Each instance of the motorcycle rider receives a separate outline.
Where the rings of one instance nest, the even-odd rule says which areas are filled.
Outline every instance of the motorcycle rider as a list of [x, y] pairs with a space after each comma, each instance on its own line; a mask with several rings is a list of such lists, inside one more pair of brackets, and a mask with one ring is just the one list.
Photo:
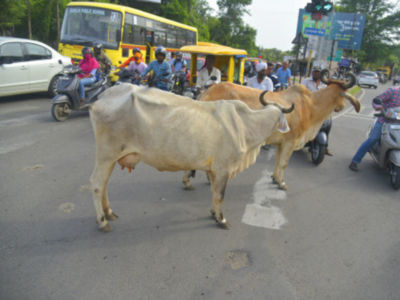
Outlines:
[[278, 77], [274, 74], [273, 73], [274, 67], [273, 63], [269, 62], [267, 64], [267, 70], [266, 75], [271, 79], [273, 84], [274, 92], [278, 92], [281, 91], [281, 84], [279, 81]]
[[[312, 70], [312, 76], [308, 78], [305, 78], [302, 83], [306, 88], [312, 92], [318, 91], [328, 86], [320, 81], [321, 66], [314, 66]], [[328, 147], [329, 135], [332, 125], [325, 129], [324, 130], [327, 136], [327, 144], [325, 150], [325, 154], [329, 156], [333, 156], [333, 154], [329, 149]]]
[[[118, 69], [125, 68], [123, 67], [129, 66], [130, 63], [135, 61], [135, 53], [140, 53], [141, 56], [141, 52], [139, 48], [138, 47], [134, 47], [136, 48], [133, 48], [132, 53], [133, 55], [130, 57], [123, 63], [118, 67], [116, 68]], [[116, 75], [116, 73], [113, 74]]]
[[[141, 78], [147, 75], [151, 71], [153, 71], [153, 78], [158, 79], [162, 79], [156, 82], [158, 88], [165, 91], [168, 91], [168, 87], [167, 84], [171, 76], [171, 66], [165, 60], [167, 53], [165, 48], [161, 46], [158, 46], [155, 51], [156, 60], [153, 60], [146, 68], [137, 78], [137, 80], [141, 80]], [[164, 75], [162, 74], [168, 73], [168, 75]]]
[[183, 58], [182, 60], [183, 55], [181, 51], [177, 51], [179, 52], [176, 52], [176, 58], [171, 61], [171, 67], [173, 72], [186, 72], [187, 63], [186, 62]]
[[79, 83], [79, 93], [81, 104], [84, 104], [85, 96], [85, 92], [84, 87], [92, 84], [96, 82], [97, 78], [96, 77], [99, 70], [99, 64], [97, 60], [93, 56], [93, 50], [89, 47], [84, 47], [82, 50], [83, 59], [79, 62], [79, 66], [84, 73], [76, 75], [80, 78]]
[[256, 76], [257, 74], [252, 67], [252, 65], [250, 61], [245, 61], [244, 76], [247, 76], [249, 78]]
[[[211, 85], [221, 82], [221, 74], [220, 70], [215, 67], [214, 66], [215, 60], [215, 56], [213, 55], [207, 55], [205, 63], [205, 67], [199, 71], [199, 73], [197, 77], [196, 86], [198, 94], [206, 89], [205, 85], [208, 83]], [[215, 81], [209, 79], [213, 76], [217, 77]]]
[[127, 70], [133, 72], [136, 70], [138, 70], [139, 74], [143, 72], [147, 67], [147, 66], [148, 65], [143, 62], [141, 53], [136, 52], [134, 55], [135, 60], [134, 61], [129, 63], [129, 68], [128, 66]]
[[[353, 158], [349, 166], [351, 170], [356, 172], [359, 171], [358, 164], [360, 164], [363, 158], [368, 151], [380, 140], [382, 131], [383, 124], [386, 122], [391, 123], [393, 121], [387, 120], [383, 117], [379, 117], [377, 121], [371, 131], [370, 135], [366, 141], [361, 145]], [[390, 87], [383, 93], [375, 98], [382, 100], [383, 106], [373, 103], [372, 104], [375, 111], [382, 111], [383, 107], [388, 108], [394, 108], [400, 106], [400, 87]]]
[[103, 72], [106, 72], [111, 68], [112, 62], [108, 56], [102, 51], [103, 49], [103, 45], [100, 43], [96, 43], [93, 48], [94, 52], [94, 58], [98, 61], [100, 66], [100, 70]]

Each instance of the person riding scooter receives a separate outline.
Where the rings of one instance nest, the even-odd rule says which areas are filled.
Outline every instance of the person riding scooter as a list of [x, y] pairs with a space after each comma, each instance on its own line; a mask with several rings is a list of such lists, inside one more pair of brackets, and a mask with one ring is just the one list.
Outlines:
[[[381, 139], [382, 128], [385, 122], [387, 123], [391, 123], [394, 121], [386, 120], [383, 116], [380, 116], [372, 129], [368, 138], [359, 148], [352, 160], [349, 166], [350, 170], [357, 172], [359, 170], [358, 166], [361, 162], [366, 153]], [[382, 105], [379, 105], [373, 102], [373, 107], [375, 111], [382, 111], [383, 107], [387, 108], [385, 109], [399, 107], [400, 105], [400, 87], [391, 87], [383, 93], [376, 97], [376, 99], [380, 99], [382, 101]]]
[[79, 66], [83, 73], [78, 75], [79, 79], [79, 93], [81, 104], [83, 104], [85, 99], [85, 91], [84, 87], [95, 83], [97, 79], [97, 73], [99, 70], [99, 64], [93, 56], [93, 50], [89, 47], [83, 47], [82, 52], [83, 59], [79, 62]]
[[106, 73], [110, 70], [112, 63], [111, 59], [103, 52], [103, 45], [99, 43], [98, 43], [93, 46], [94, 53], [94, 58], [99, 62], [100, 68], [101, 71]]
[[[136, 48], [133, 48], [132, 52], [133, 56], [129, 57], [126, 61], [116, 68], [119, 69], [124, 68], [128, 66], [131, 62], [135, 62], [136, 60], [135, 55], [136, 53], [140, 53], [141, 56], [141, 52], [139, 48], [138, 47], [134, 47]], [[115, 72], [114, 75], [116, 75]], [[142, 60], [143, 62], [143, 57]]]
[[[303, 80], [302, 84], [307, 87], [307, 89], [311, 91], [312, 92], [318, 91], [328, 86], [321, 82], [320, 78], [321, 68], [320, 66], [315, 66], [312, 70], [312, 76]], [[331, 129], [332, 123], [333, 122], [330, 122], [330, 126], [322, 126], [325, 128], [321, 129], [326, 133], [327, 139], [326, 143], [325, 154], [329, 156], [333, 156], [332, 152], [328, 149], [329, 134]]]

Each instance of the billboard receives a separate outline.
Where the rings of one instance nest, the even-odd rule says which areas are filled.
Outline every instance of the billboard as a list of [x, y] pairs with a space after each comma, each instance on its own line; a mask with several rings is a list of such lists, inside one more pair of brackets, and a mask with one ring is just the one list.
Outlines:
[[[325, 35], [326, 39], [331, 39], [338, 40], [338, 48], [356, 50], [360, 50], [365, 22], [365, 15], [352, 13], [330, 13], [328, 19]], [[315, 22], [319, 22], [316, 27], [320, 29], [324, 26], [322, 21], [315, 21], [311, 20], [311, 14], [306, 13], [304, 9], [300, 9], [299, 13], [296, 33], [301, 31], [304, 35], [304, 29], [310, 27], [314, 28]]]

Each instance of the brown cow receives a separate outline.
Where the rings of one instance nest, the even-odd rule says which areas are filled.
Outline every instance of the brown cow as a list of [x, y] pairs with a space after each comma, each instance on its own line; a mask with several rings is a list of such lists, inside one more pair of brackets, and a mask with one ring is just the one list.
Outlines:
[[[314, 139], [325, 120], [328, 119], [333, 111], [338, 112], [345, 108], [344, 99], [348, 99], [358, 113], [361, 106], [359, 101], [355, 97], [345, 92], [355, 84], [356, 80], [355, 75], [351, 73], [346, 73], [350, 78], [349, 82], [328, 79], [329, 71], [325, 69], [321, 73], [321, 81], [328, 85], [325, 89], [315, 92], [310, 92], [304, 85], [296, 84], [284, 91], [276, 93], [268, 93], [263, 97], [270, 101], [278, 103], [287, 107], [294, 103], [296, 108], [292, 113], [286, 116], [290, 128], [290, 132], [283, 134], [276, 131], [267, 139], [266, 144], [271, 144], [276, 145], [276, 154], [275, 169], [272, 178], [274, 183], [278, 184], [280, 189], [287, 190], [287, 187], [284, 181], [284, 171], [294, 150], [298, 150], [304, 147], [305, 143]], [[238, 99], [244, 102], [251, 108], [257, 110], [263, 107], [259, 100], [262, 93], [267, 93], [260, 90], [237, 85], [232, 83], [224, 82], [211, 87], [199, 97], [201, 101], [213, 101], [221, 99]]]

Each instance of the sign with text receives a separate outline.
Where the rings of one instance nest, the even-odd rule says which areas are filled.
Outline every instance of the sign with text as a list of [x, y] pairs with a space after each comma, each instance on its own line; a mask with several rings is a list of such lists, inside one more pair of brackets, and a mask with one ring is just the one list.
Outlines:
[[304, 34], [306, 35], [310, 35], [323, 36], [325, 35], [325, 31], [324, 29], [312, 28], [306, 27], [304, 30]]
[[361, 46], [364, 28], [365, 22], [365, 15], [361, 14], [347, 13], [336, 13], [332, 26], [332, 39], [338, 40], [338, 48], [344, 49], [359, 50]]
[[348, 59], [341, 59], [339, 63], [339, 66], [348, 67], [350, 66], [350, 60]]

